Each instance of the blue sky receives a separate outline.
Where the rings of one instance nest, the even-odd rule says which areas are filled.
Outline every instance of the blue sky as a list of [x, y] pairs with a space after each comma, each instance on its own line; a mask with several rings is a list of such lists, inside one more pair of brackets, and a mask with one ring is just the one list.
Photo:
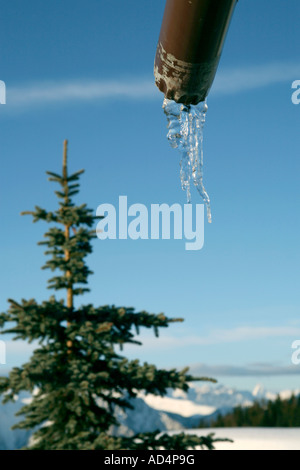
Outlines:
[[[182, 240], [96, 240], [89, 262], [95, 274], [90, 278], [92, 290], [80, 302], [129, 306], [185, 319], [184, 323], [171, 325], [157, 340], [148, 331], [140, 336], [145, 346], [124, 348], [127, 355], [165, 367], [191, 366], [193, 371], [212, 375], [224, 384], [251, 389], [258, 381], [273, 390], [299, 387], [300, 366], [291, 365], [292, 342], [300, 338], [299, 289], [299, 145], [300, 107], [292, 104], [292, 82], [300, 78], [298, 17], [300, 10], [299, 0], [240, 0], [235, 11], [214, 85], [208, 97], [208, 111], [204, 134], [204, 182], [211, 199], [213, 223], [205, 225], [205, 243], [202, 251], [186, 252]], [[163, 96], [154, 86], [153, 63], [164, 7], [162, 1], [53, 0], [49, 2], [12, 0], [2, 5], [0, 23], [1, 55], [0, 79], [6, 82], [8, 104], [0, 106], [2, 180], [0, 190], [1, 230], [1, 311], [7, 309], [7, 298], [35, 298], [40, 301], [51, 295], [45, 286], [50, 273], [39, 270], [44, 261], [43, 248], [35, 246], [47, 227], [19, 214], [37, 204], [48, 209], [55, 208], [54, 184], [47, 182], [45, 170], [58, 171], [61, 165], [63, 139], [69, 139], [70, 171], [85, 168], [79, 201], [95, 209], [102, 203], [117, 204], [119, 195], [128, 195], [128, 204], [186, 203], [179, 181], [179, 153], [170, 147], [166, 138], [166, 119], [161, 108]], [[13, 344], [7, 336], [7, 366], [1, 365], [2, 371], [27, 360], [30, 350], [23, 343]], [[202, 202], [194, 191], [193, 202]]]

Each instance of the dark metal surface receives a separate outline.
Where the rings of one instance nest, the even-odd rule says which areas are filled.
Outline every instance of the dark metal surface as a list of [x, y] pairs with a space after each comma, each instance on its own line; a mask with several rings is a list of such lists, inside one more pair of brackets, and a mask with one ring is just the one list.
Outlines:
[[156, 53], [154, 69], [155, 83], [167, 98], [186, 104], [196, 104], [205, 99], [213, 82], [221, 54], [225, 38], [234, 9], [238, 0], [167, 0], [159, 39]]

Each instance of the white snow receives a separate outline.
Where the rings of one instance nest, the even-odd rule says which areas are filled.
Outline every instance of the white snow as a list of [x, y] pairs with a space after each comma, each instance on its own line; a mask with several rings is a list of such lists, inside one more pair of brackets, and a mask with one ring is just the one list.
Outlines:
[[[202, 435], [204, 436], [211, 433], [215, 433], [215, 437], [232, 439], [234, 443], [224, 442], [216, 443], [215, 446], [216, 450], [300, 450], [300, 428], [208, 428], [210, 429], [192, 430], [185, 430], [184, 432], [192, 434]], [[174, 434], [173, 432], [169, 434]]]
[[264, 396], [265, 394], [265, 390], [264, 386], [260, 385], [262, 384], [257, 384], [254, 388], [254, 390], [252, 392], [253, 396], [257, 397], [259, 398]]
[[189, 400], [185, 399], [180, 399], [165, 397], [158, 396], [150, 394], [145, 395], [140, 395], [147, 405], [154, 409], [176, 414], [178, 414], [184, 417], [190, 417], [194, 415], [198, 415], [207, 416], [215, 412], [216, 408], [211, 406], [199, 405]]
[[284, 390], [279, 393], [281, 399], [284, 400], [288, 400], [292, 395], [296, 396], [300, 395], [300, 389], [297, 389], [292, 391], [290, 390]]

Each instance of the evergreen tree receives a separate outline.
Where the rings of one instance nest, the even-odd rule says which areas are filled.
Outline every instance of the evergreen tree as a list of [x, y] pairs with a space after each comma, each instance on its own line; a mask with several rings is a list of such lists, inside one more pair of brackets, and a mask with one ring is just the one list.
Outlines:
[[204, 437], [181, 434], [170, 436], [166, 434], [158, 436], [158, 432], [141, 434], [128, 438], [114, 435], [112, 429], [118, 425], [115, 412], [116, 406], [125, 410], [131, 407], [130, 401], [139, 391], [164, 396], [169, 388], [188, 390], [188, 383], [193, 380], [211, 380], [189, 376], [188, 370], [160, 370], [148, 363], [140, 364], [138, 360], [130, 361], [117, 352], [116, 347], [127, 343], [142, 344], [135, 339], [140, 327], [153, 328], [157, 337], [159, 329], [181, 319], [168, 318], [163, 314], [150, 314], [144, 311], [136, 312], [131, 308], [118, 308], [114, 306], [95, 307], [91, 304], [75, 307], [74, 298], [88, 291], [87, 284], [91, 272], [85, 261], [86, 256], [92, 252], [92, 239], [97, 235], [92, 228], [96, 221], [93, 211], [84, 204], [75, 206], [72, 197], [80, 191], [78, 181], [83, 169], [69, 175], [67, 169], [67, 140], [64, 144], [62, 175], [47, 171], [49, 180], [59, 184], [61, 189], [55, 192], [59, 200], [59, 207], [54, 211], [47, 211], [36, 205], [34, 211], [21, 213], [33, 215], [33, 222], [42, 221], [52, 224], [45, 234], [45, 240], [39, 243], [47, 247], [45, 254], [50, 257], [42, 268], [57, 272], [49, 281], [48, 287], [57, 291], [66, 290], [66, 301], [56, 299], [54, 295], [40, 304], [34, 299], [18, 301], [9, 300], [10, 306], [8, 311], [0, 315], [1, 332], [13, 334], [15, 340], [38, 341], [38, 346], [27, 363], [12, 369], [8, 377], [0, 377], [0, 393], [4, 395], [3, 402], [14, 400], [14, 396], [24, 390], [31, 392], [32, 400], [17, 413], [24, 419], [13, 427], [34, 430], [31, 449], [157, 449], [185, 449], [200, 446], [211, 449], [217, 440], [211, 435]]

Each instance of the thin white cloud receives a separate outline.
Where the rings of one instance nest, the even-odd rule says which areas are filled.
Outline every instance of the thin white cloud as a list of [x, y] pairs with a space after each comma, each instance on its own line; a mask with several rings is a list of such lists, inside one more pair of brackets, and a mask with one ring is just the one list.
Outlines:
[[274, 62], [274, 63], [262, 65], [254, 65], [242, 68], [238, 67], [234, 69], [222, 70], [220, 74], [217, 74], [215, 81], [212, 88], [212, 93], [219, 94], [231, 94], [243, 92], [255, 89], [286, 82], [291, 86], [292, 82], [298, 78], [300, 78], [300, 64], [295, 64], [280, 62]]
[[[264, 327], [258, 327], [247, 326], [243, 327], [238, 327], [230, 329], [216, 329], [204, 336], [187, 335], [180, 337], [161, 334], [159, 341], [148, 333], [148, 334], [138, 339], [143, 343], [143, 350], [164, 350], [164, 351], [173, 349], [177, 350], [179, 342], [181, 348], [186, 347], [206, 346], [213, 345], [219, 345], [229, 343], [235, 343], [258, 340], [264, 340], [270, 338], [291, 338], [291, 341], [300, 338], [300, 328], [292, 326]], [[131, 345], [127, 345], [125, 350], [136, 351], [136, 346]]]
[[[203, 346], [226, 343], [242, 342], [260, 339], [263, 340], [270, 338], [284, 337], [293, 340], [300, 337], [300, 327], [241, 327], [230, 329], [223, 329], [215, 330], [205, 336], [196, 336], [174, 337], [161, 335], [159, 340], [148, 333], [138, 338], [142, 342], [143, 350], [170, 351], [173, 349], [178, 352], [178, 344], [182, 348], [186, 346]], [[261, 362], [236, 366], [229, 364], [212, 365], [201, 363], [195, 363], [190, 365], [190, 371], [192, 375], [209, 377], [232, 376], [254, 376], [258, 377], [263, 376], [287, 376], [300, 374], [300, 369], [298, 365], [286, 365]], [[27, 361], [34, 350], [40, 346], [36, 343], [32, 345], [22, 341], [13, 341], [9, 340], [5, 342], [7, 349], [7, 364], [0, 367], [0, 375], [6, 375], [12, 363], [11, 360], [15, 360], [22, 356], [22, 362]], [[137, 346], [131, 345], [125, 345], [125, 354], [129, 352], [133, 353], [137, 353]]]
[[[41, 82], [29, 85], [11, 86], [6, 82], [7, 96], [6, 108], [22, 108], [37, 105], [62, 104], [119, 98], [134, 100], [145, 100], [157, 98], [160, 94], [154, 83], [154, 78], [147, 79], [134, 77], [130, 80], [74, 80], [62, 82]], [[286, 63], [277, 62], [263, 65], [256, 65], [226, 69], [221, 69], [217, 74], [211, 93], [215, 95], [225, 95], [239, 93], [272, 85], [286, 82], [291, 84], [293, 80], [300, 79], [300, 64]]]
[[263, 363], [251, 364], [243, 366], [227, 365], [210, 365], [199, 363], [197, 364], [192, 364], [189, 371], [192, 375], [201, 376], [213, 376], [211, 377], [229, 376], [248, 377], [250, 376], [255, 377], [300, 375], [300, 370], [299, 366], [292, 365], [286, 366], [278, 365], [270, 363]]
[[138, 99], [147, 99], [155, 97], [157, 89], [152, 81], [143, 79], [138, 80], [136, 79], [131, 81], [111, 80], [104, 81], [100, 80], [93, 80], [79, 81], [77, 80], [65, 82], [46, 82], [17, 87], [11, 87], [7, 86], [7, 106], [21, 107], [35, 105], [47, 105], [53, 103], [83, 102], [95, 100], [119, 98], [125, 98], [133, 100]]
[[[300, 327], [291, 326], [261, 327], [244, 326], [230, 329], [217, 329], [213, 330], [204, 336], [199, 335], [171, 336], [161, 332], [159, 340], [150, 332], [146, 332], [135, 339], [142, 343], [143, 347], [143, 351], [147, 349], [156, 350], [178, 348], [179, 342], [181, 348], [191, 346], [208, 346], [218, 344], [237, 343], [258, 340], [263, 340], [271, 338], [289, 338], [293, 341], [300, 338]], [[9, 340], [5, 342], [8, 354], [30, 354], [39, 346], [36, 342], [31, 344], [21, 341], [13, 341]], [[136, 351], [140, 346], [125, 344], [126, 351]]]
[[278, 337], [292, 337], [290, 338], [300, 337], [300, 328], [290, 327], [251, 327], [247, 326], [245, 327], [239, 327], [232, 329], [225, 330], [225, 329], [216, 330], [206, 337], [195, 338], [196, 344], [207, 345], [211, 344], [230, 343], [237, 342], [254, 340], [259, 339], [264, 339]]
[[224, 70], [217, 74], [215, 81], [212, 88], [212, 93], [219, 94], [232, 94], [251, 90], [286, 82], [291, 85], [292, 82], [300, 77], [300, 64], [286, 63], [276, 62], [276, 63], [254, 66]]

